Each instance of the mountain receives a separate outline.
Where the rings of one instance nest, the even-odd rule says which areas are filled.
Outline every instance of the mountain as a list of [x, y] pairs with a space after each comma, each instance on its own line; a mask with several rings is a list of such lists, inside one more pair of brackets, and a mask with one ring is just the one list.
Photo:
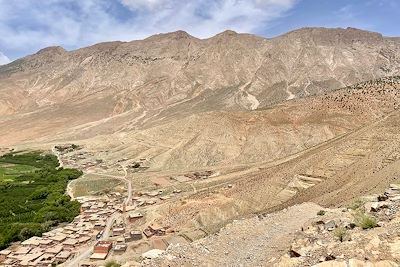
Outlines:
[[35, 54], [15, 61], [0, 68], [0, 114], [5, 115], [16, 114], [63, 105], [95, 106], [96, 112], [101, 108], [102, 116], [110, 117], [127, 112], [132, 112], [145, 118], [167, 109], [173, 110], [190, 108], [189, 114], [195, 111], [230, 110], [250, 110], [264, 107], [289, 99], [327, 91], [366, 80], [399, 74], [399, 60], [400, 40], [396, 38], [386, 38], [379, 34], [350, 28], [344, 29], [304, 28], [270, 39], [227, 31], [205, 40], [197, 39], [182, 31], [156, 35], [140, 41], [103, 43], [69, 52], [60, 47], [51, 47], [43, 49]]
[[[144, 229], [151, 223], [161, 224], [187, 241], [192, 241], [218, 231], [229, 222], [255, 213], [260, 216], [235, 225], [242, 236], [236, 230], [225, 236], [234, 236], [240, 243], [248, 231], [258, 238], [260, 233], [274, 233], [272, 241], [284, 242], [277, 247], [268, 245], [268, 252], [281, 252], [289, 241], [288, 234], [297, 232], [305, 221], [316, 216], [320, 206], [300, 203], [312, 202], [325, 207], [343, 207], [359, 196], [381, 192], [397, 180], [400, 169], [400, 39], [385, 37], [380, 34], [351, 28], [343, 29], [304, 28], [270, 39], [227, 31], [202, 41], [182, 31], [156, 35], [140, 41], [103, 43], [73, 51], [67, 51], [60, 47], [45, 48], [34, 54], [0, 67], [0, 151], [35, 149], [53, 150], [66, 168], [72, 166], [84, 170], [84, 176], [70, 183], [67, 190], [71, 196], [94, 195], [117, 191], [146, 215], [134, 224], [135, 229]], [[222, 238], [232, 248], [242, 247], [246, 252], [241, 260], [249, 260], [246, 246], [252, 246], [255, 239], [249, 239], [239, 245]], [[264, 214], [281, 210], [271, 218], [271, 225], [259, 222]], [[142, 247], [129, 249], [130, 257], [140, 258]], [[237, 259], [226, 253], [222, 259], [228, 265]], [[215, 255], [229, 251], [222, 247]], [[78, 145], [59, 146], [66, 143]], [[267, 228], [258, 228], [262, 224]]]

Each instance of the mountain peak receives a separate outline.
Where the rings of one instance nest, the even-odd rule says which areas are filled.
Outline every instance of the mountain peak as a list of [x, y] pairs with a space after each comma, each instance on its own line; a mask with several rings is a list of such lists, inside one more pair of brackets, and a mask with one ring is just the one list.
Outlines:
[[153, 35], [145, 39], [145, 40], [162, 39], [172, 39], [176, 40], [185, 39], [191, 39], [196, 38], [191, 35], [187, 33], [188, 32], [181, 30], [177, 30], [179, 31], [165, 33], [161, 33], [159, 34]]
[[230, 29], [226, 30], [220, 33], [215, 35], [214, 37], [224, 37], [222, 38], [237, 36], [238, 34], [238, 33], [232, 30], [228, 30]]
[[42, 54], [50, 54], [54, 55], [57, 54], [59, 55], [64, 53], [67, 52], [63, 47], [59, 46], [52, 46], [44, 48], [40, 50], [35, 54], [41, 55]]

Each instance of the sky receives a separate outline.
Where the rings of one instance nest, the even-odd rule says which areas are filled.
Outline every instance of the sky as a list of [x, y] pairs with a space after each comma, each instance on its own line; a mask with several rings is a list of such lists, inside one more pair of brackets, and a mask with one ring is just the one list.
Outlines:
[[251, 33], [266, 37], [273, 37], [298, 28], [314, 26], [325, 27], [352, 27], [379, 32], [387, 36], [400, 36], [400, 0], [394, 0], [0, 0], [0, 64], [5, 64], [16, 59], [36, 52], [42, 48], [56, 45], [71, 50], [101, 42], [118, 40], [125, 41], [140, 39], [159, 33], [183, 30], [199, 38], [206, 38], [228, 29], [240, 32]]

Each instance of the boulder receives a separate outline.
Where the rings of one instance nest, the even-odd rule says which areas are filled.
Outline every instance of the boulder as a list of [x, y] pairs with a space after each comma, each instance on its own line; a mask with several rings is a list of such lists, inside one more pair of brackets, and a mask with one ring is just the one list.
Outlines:
[[329, 231], [333, 231], [336, 227], [337, 226], [335, 221], [334, 220], [330, 220], [332, 221], [329, 221], [324, 224], [324, 228]]
[[384, 194], [380, 195], [377, 197], [378, 202], [379, 201], [384, 201], [388, 200], [388, 196]]
[[365, 211], [368, 212], [377, 212], [382, 209], [385, 209], [389, 207], [389, 203], [385, 201], [381, 201], [383, 202], [368, 202], [364, 204]]
[[151, 250], [150, 250], [142, 254], [142, 257], [148, 259], [153, 259], [158, 257], [164, 253], [166, 251], [158, 249], [153, 249]]
[[289, 254], [290, 258], [296, 258], [301, 256], [302, 255], [298, 252], [292, 249], [290, 251], [289, 249]]

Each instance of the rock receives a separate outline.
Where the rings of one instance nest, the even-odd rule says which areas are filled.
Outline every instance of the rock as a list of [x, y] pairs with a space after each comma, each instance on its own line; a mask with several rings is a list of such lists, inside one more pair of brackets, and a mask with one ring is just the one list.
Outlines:
[[341, 224], [344, 228], [349, 229], [353, 229], [357, 226], [356, 225], [351, 219], [347, 218], [342, 218], [340, 221]]
[[333, 220], [331, 220], [324, 224], [324, 228], [329, 231], [333, 231], [336, 227], [336, 222]]
[[325, 261], [331, 261], [336, 259], [336, 257], [330, 254], [325, 257]]
[[350, 259], [348, 263], [348, 267], [363, 267], [365, 266], [365, 262], [357, 259]]
[[398, 239], [393, 242], [394, 243], [389, 243], [389, 248], [390, 246], [392, 256], [397, 259], [400, 259], [400, 239]]
[[388, 200], [388, 196], [384, 194], [383, 195], [379, 195], [377, 198], [378, 201], [384, 201]]
[[328, 244], [322, 240], [317, 240], [316, 243], [317, 245], [322, 247], [326, 247]]
[[[291, 258], [287, 255], [284, 255], [276, 265], [272, 265], [278, 267], [295, 267], [300, 265], [300, 262], [301, 258]], [[267, 265], [265, 266], [269, 266], [271, 265]]]
[[347, 266], [346, 262], [340, 261], [325, 261], [327, 262], [323, 262], [313, 266], [314, 267], [347, 267]]
[[382, 209], [388, 208], [389, 207], [389, 203], [385, 201], [381, 201], [383, 202], [368, 202], [364, 204], [365, 211], [368, 212], [376, 212]]
[[376, 236], [372, 238], [371, 241], [367, 244], [365, 248], [368, 250], [373, 250], [375, 248], [379, 248], [379, 247], [381, 243], [381, 242], [378, 236]]
[[142, 254], [143, 259], [144, 258], [151, 259], [157, 258], [165, 252], [164, 250], [157, 249], [154, 249], [150, 250]]
[[121, 266], [124, 267], [137, 267], [141, 266], [140, 263], [134, 261], [130, 261], [128, 262], [127, 262], [123, 265]]
[[294, 258], [302, 256], [301, 255], [301, 254], [292, 249], [289, 251], [289, 254], [290, 258]]
[[400, 191], [400, 184], [390, 184], [389, 189], [393, 190]]
[[383, 202], [375, 202], [371, 207], [371, 211], [375, 211], [376, 212], [382, 209], [386, 209], [389, 208], [389, 203], [387, 202], [381, 201]]
[[384, 260], [385, 261], [380, 261], [375, 263], [375, 267], [396, 267], [399, 265], [397, 264], [396, 263], [392, 261]]

